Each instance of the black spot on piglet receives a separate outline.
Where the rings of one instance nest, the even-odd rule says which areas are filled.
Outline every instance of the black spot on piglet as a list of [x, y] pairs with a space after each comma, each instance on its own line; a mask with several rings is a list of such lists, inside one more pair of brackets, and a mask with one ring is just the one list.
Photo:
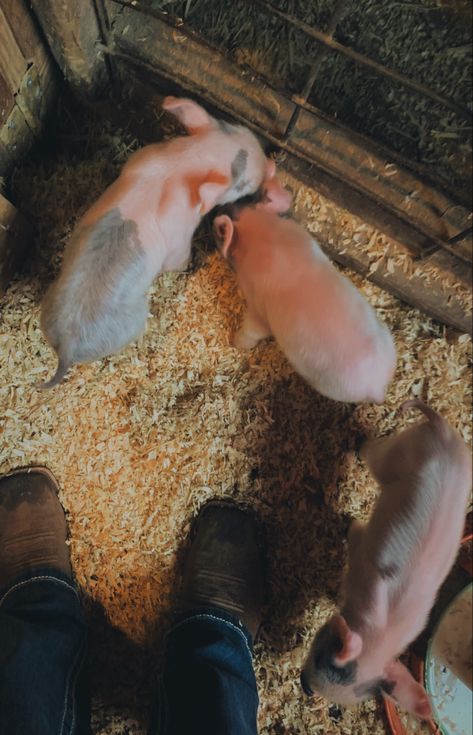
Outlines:
[[244, 149], [240, 149], [232, 162], [231, 167], [231, 174], [233, 182], [235, 183], [241, 179], [246, 169], [248, 156], [248, 152]]

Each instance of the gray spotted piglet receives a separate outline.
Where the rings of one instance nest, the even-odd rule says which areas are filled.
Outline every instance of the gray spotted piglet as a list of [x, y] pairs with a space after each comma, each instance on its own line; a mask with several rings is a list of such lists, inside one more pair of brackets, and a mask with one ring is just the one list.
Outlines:
[[153, 280], [162, 272], [186, 269], [189, 260], [192, 236], [202, 217], [217, 204], [223, 204], [256, 191], [265, 178], [268, 162], [256, 137], [245, 127], [216, 120], [191, 99], [167, 97], [162, 107], [174, 115], [189, 133], [160, 144], [148, 145], [131, 156], [118, 178], [91, 207], [78, 223], [66, 248], [60, 275], [48, 290], [42, 303], [41, 326], [48, 341], [59, 357], [55, 377], [40, 387], [48, 388], [60, 382], [73, 363], [92, 361], [116, 352], [138, 337], [144, 329], [148, 312], [147, 291]]
[[439, 588], [450, 570], [458, 552], [472, 481], [471, 453], [459, 435], [438, 414], [418, 400], [408, 400], [401, 409], [418, 408], [427, 416], [427, 421], [416, 424], [397, 434], [365, 441], [360, 451], [381, 491], [370, 520], [365, 526], [355, 520], [350, 529], [348, 543], [348, 570], [344, 581], [343, 602], [340, 613], [333, 616], [317, 633], [302, 671], [301, 682], [306, 694], [316, 694], [343, 705], [355, 704], [381, 690], [390, 695], [401, 707], [417, 717], [425, 719], [431, 717], [431, 707], [425, 690], [397, 658], [424, 629]]

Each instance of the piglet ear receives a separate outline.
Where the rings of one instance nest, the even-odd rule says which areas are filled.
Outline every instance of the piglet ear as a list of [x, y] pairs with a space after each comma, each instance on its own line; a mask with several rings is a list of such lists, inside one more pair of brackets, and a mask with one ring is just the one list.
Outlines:
[[432, 717], [432, 711], [429, 699], [425, 690], [419, 682], [417, 682], [409, 671], [400, 661], [392, 661], [386, 666], [383, 674], [384, 678], [382, 689], [398, 703], [400, 707], [418, 718], [427, 720]]
[[360, 635], [349, 628], [343, 616], [339, 615], [335, 615], [332, 619], [331, 623], [342, 644], [341, 648], [334, 657], [334, 665], [342, 667], [354, 660], [361, 654], [362, 648], [362, 639]]
[[282, 187], [277, 177], [274, 176], [272, 179], [263, 184], [264, 198], [262, 202], [257, 205], [257, 208], [268, 212], [281, 213], [287, 212], [292, 203], [292, 193]]
[[192, 100], [187, 98], [178, 98], [171, 96], [164, 98], [163, 109], [175, 116], [191, 135], [200, 132], [210, 129], [215, 126], [215, 121], [202, 107]]
[[228, 249], [233, 239], [234, 227], [232, 220], [228, 215], [219, 215], [214, 220], [213, 225], [213, 229], [215, 237], [222, 255], [226, 258], [228, 254]]
[[202, 182], [198, 188], [198, 199], [200, 202], [200, 211], [202, 215], [206, 214], [215, 206], [219, 203], [219, 200], [231, 184], [230, 178], [224, 174], [221, 174], [217, 172], [211, 172], [208, 176], [205, 181]]

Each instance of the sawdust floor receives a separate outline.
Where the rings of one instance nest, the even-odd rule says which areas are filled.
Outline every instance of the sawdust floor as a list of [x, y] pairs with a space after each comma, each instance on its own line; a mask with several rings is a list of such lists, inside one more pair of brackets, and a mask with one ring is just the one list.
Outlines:
[[[399, 353], [398, 369], [384, 405], [355, 407], [334, 403], [316, 394], [294, 374], [275, 345], [267, 341], [247, 355], [229, 347], [229, 334], [241, 318], [242, 304], [230, 270], [201, 235], [197, 242], [193, 268], [189, 273], [162, 275], [152, 288], [147, 333], [123, 353], [100, 362], [75, 367], [66, 382], [49, 393], [37, 393], [33, 384], [52, 374], [56, 363], [39, 330], [39, 300], [58, 269], [63, 245], [76, 219], [109, 183], [137, 142], [88, 114], [79, 121], [62, 111], [51, 140], [15, 173], [12, 191], [13, 200], [34, 218], [38, 232], [30, 271], [14, 282], [1, 302], [0, 471], [31, 463], [46, 463], [58, 478], [69, 523], [71, 559], [90, 622], [93, 687], [93, 731], [100, 734], [145, 733], [163, 632], [170, 621], [179, 579], [179, 561], [190, 522], [203, 502], [215, 496], [236, 498], [256, 508], [265, 523], [268, 549], [270, 596], [265, 624], [255, 650], [255, 664], [261, 702], [259, 721], [261, 734], [378, 735], [386, 730], [381, 705], [372, 701], [351, 712], [319, 700], [309, 703], [298, 685], [299, 668], [312, 636], [335, 606], [345, 554], [346, 513], [366, 519], [375, 497], [375, 488], [361, 464], [348, 452], [359, 429], [386, 432], [404, 424], [395, 411], [403, 399], [418, 394], [443, 413], [470, 442], [470, 339], [447, 330], [353, 273], [348, 273], [393, 331]], [[323, 239], [325, 221], [337, 229], [340, 209], [312, 193], [312, 214]], [[346, 220], [372, 237], [371, 229], [345, 213]]]

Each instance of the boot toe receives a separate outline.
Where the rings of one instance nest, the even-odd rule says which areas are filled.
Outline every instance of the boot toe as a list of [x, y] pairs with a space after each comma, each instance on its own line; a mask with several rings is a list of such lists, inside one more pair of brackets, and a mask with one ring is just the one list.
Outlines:
[[222, 609], [238, 617], [248, 630], [254, 639], [261, 621], [264, 593], [263, 554], [258, 525], [252, 514], [232, 503], [221, 501], [212, 501], [203, 507], [196, 520], [195, 533], [184, 569], [183, 606], [186, 610], [205, 607], [214, 607]]
[[0, 477], [0, 588], [29, 572], [41, 568], [50, 568], [57, 569], [70, 577], [71, 571], [68, 548], [66, 544], [67, 534], [67, 526], [65, 516], [57, 494], [58, 486], [52, 474], [45, 468], [22, 468]]

